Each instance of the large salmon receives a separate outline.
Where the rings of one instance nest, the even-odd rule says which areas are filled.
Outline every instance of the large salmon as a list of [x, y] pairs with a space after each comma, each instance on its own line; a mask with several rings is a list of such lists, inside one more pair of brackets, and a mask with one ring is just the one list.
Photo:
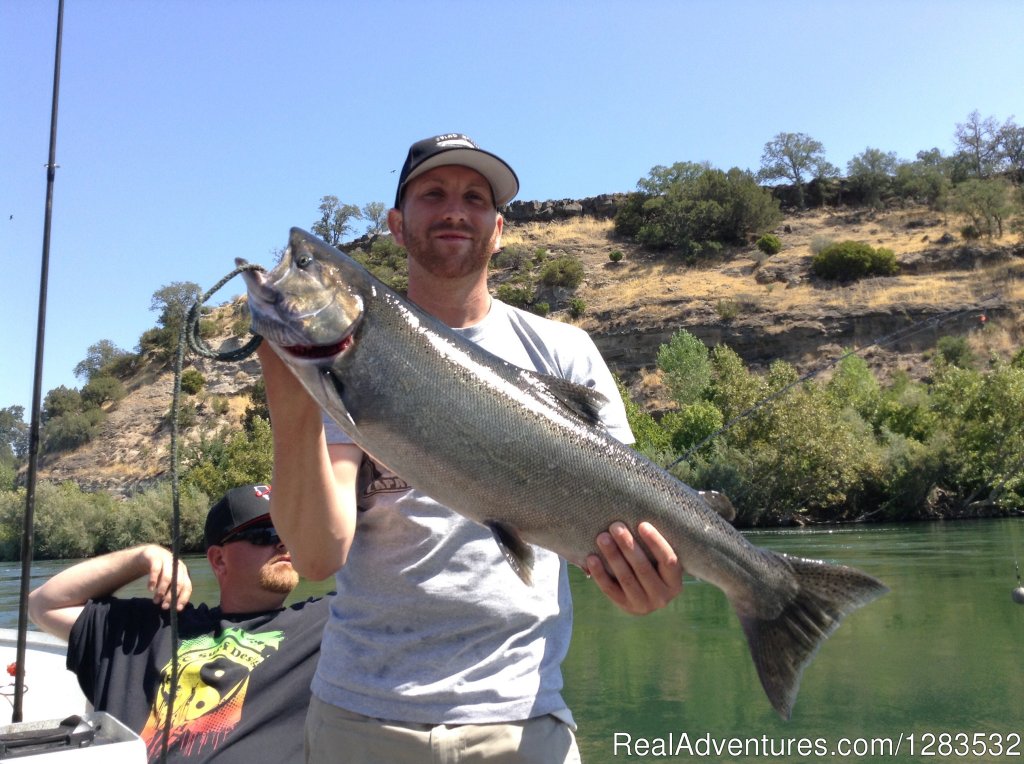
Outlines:
[[790, 717], [803, 668], [844, 616], [887, 590], [878, 580], [856, 569], [783, 555], [754, 546], [706, 504], [699, 494], [630, 448], [607, 435], [595, 418], [604, 398], [587, 388], [514, 366], [477, 347], [379, 282], [355, 261], [302, 230], [292, 228], [289, 245], [279, 265], [267, 274], [246, 272], [253, 330], [269, 341], [305, 387], [356, 444], [409, 483], [459, 513], [490, 528], [514, 570], [529, 584], [534, 543], [580, 566], [596, 549], [595, 538], [617, 520], [634, 530], [643, 521], [650, 521], [670, 542], [688, 573], [723, 590], [741, 622], [764, 690], [781, 717]]

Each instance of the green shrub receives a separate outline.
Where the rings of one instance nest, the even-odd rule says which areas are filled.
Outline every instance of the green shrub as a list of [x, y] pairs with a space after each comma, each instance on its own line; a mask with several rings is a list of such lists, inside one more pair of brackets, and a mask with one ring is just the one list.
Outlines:
[[531, 311], [537, 315], [542, 316], [547, 316], [550, 312], [550, 304], [547, 302], [536, 302], [530, 307]]
[[724, 422], [721, 412], [708, 400], [699, 400], [676, 411], [670, 412], [663, 417], [661, 424], [670, 434], [672, 446], [677, 452], [684, 452], [711, 435], [721, 428]]
[[200, 371], [194, 368], [189, 368], [184, 371], [181, 376], [181, 391], [189, 395], [196, 395], [204, 388], [206, 380]]
[[14, 464], [2, 461], [0, 461], [0, 493], [9, 492], [14, 490], [16, 485], [17, 471]]
[[119, 379], [124, 379], [131, 375], [137, 368], [140, 360], [138, 355], [134, 353], [125, 353], [102, 367], [101, 372], [104, 376], [110, 376]]
[[396, 292], [405, 293], [408, 287], [407, 251], [390, 236], [380, 236], [371, 243], [369, 252], [359, 249], [354, 250], [350, 253], [351, 257], [364, 266], [370, 273]]
[[241, 303], [241, 309], [237, 311], [230, 326], [230, 331], [233, 337], [243, 337], [248, 335], [251, 329], [251, 315], [247, 303]]
[[582, 298], [574, 297], [570, 299], [569, 308], [570, 317], [579, 318], [586, 312], [586, 303]]
[[974, 365], [973, 355], [966, 337], [948, 335], [939, 338], [936, 345], [937, 354], [948, 364], [964, 369], [971, 369]]
[[614, 230], [617, 235], [627, 237], [635, 240], [639, 238], [640, 231], [647, 222], [644, 205], [650, 198], [649, 194], [636, 192], [632, 192], [620, 203], [614, 219]]
[[118, 401], [126, 395], [124, 385], [117, 379], [111, 376], [102, 375], [92, 377], [88, 383], [82, 388], [81, 397], [84, 405], [91, 408], [96, 408], [108, 402]]
[[256, 420], [260, 419], [266, 422], [270, 422], [270, 415], [266, 397], [265, 381], [260, 376], [246, 391], [249, 401], [242, 417], [242, 423], [244, 431], [251, 434], [254, 430]]
[[[81, 558], [109, 552], [143, 543], [156, 543], [169, 546], [171, 541], [172, 506], [170, 484], [165, 482], [121, 502], [105, 491], [84, 491], [72, 482], [52, 483], [44, 480], [37, 483], [34, 555], [36, 559]], [[0, 560], [16, 560], [20, 558], [25, 492], [24, 488], [0, 493]], [[183, 552], [202, 551], [203, 526], [210, 500], [198, 490], [183, 485], [180, 496], [180, 535]]]
[[672, 336], [668, 342], [660, 346], [656, 358], [657, 368], [663, 372], [665, 383], [673, 399], [678, 403], [684, 405], [694, 403], [702, 398], [711, 380], [711, 370], [708, 349], [700, 339], [686, 330], [680, 330]]
[[887, 276], [896, 274], [899, 269], [894, 253], [890, 250], [882, 248], [875, 249], [866, 243], [847, 240], [827, 246], [814, 256], [812, 263], [812, 269], [815, 275], [828, 280], [851, 281], [870, 276]]
[[[170, 482], [163, 482], [114, 505], [105, 516], [102, 529], [103, 551], [121, 549], [144, 543], [156, 543], [170, 547], [172, 535], [173, 507]], [[181, 549], [185, 552], [203, 550], [203, 531], [207, 509], [213, 501], [194, 485], [182, 484], [179, 493], [179, 528]]]
[[[113, 504], [111, 496], [103, 492], [87, 493], [70, 481], [58, 484], [41, 481], [37, 485], [36, 508], [34, 519], [34, 556], [39, 559], [74, 558], [89, 557], [102, 551], [100, 529], [104, 517]], [[12, 522], [12, 510], [18, 512], [19, 520], [24, 504], [24, 491], [20, 490], [3, 495], [6, 500], [20, 499], [21, 507], [12, 507], [6, 502], [0, 502], [0, 513], [5, 528], [18, 527]], [[3, 551], [4, 559], [20, 559], [20, 537], [16, 535], [7, 546]]]
[[615, 219], [615, 230], [618, 235], [629, 237], [649, 248], [660, 249], [671, 247], [679, 250], [686, 259], [702, 253], [707, 257], [716, 251], [707, 247], [710, 242], [744, 243], [751, 232], [772, 229], [782, 219], [778, 203], [767, 190], [760, 187], [751, 173], [734, 168], [727, 172], [691, 163], [678, 163], [671, 168], [653, 168], [649, 179], [638, 184], [646, 193], [630, 194], [620, 207]]
[[141, 352], [152, 352], [159, 358], [167, 359], [172, 357], [176, 351], [179, 338], [179, 333], [175, 327], [155, 327], [145, 331], [140, 337], [139, 346]]
[[496, 297], [503, 302], [512, 306], [524, 309], [528, 308], [532, 303], [534, 299], [534, 292], [532, 288], [526, 286], [507, 283], [498, 286], [496, 290]]
[[[196, 405], [190, 401], [180, 402], [178, 409], [177, 425], [179, 429], [184, 430], [191, 428], [198, 422], [198, 414]], [[166, 417], [168, 423], [172, 423], [172, 408], [169, 408]]]
[[239, 485], [268, 483], [272, 474], [273, 452], [272, 434], [269, 422], [261, 417], [254, 415], [248, 429], [234, 432], [225, 440], [220, 437], [208, 438], [204, 435], [185, 459], [186, 469], [182, 481], [184, 485], [194, 486], [210, 497], [219, 497], [229, 489]]
[[825, 386], [834, 403], [841, 409], [848, 407], [853, 409], [856, 413], [867, 420], [874, 417], [878, 409], [880, 394], [880, 385], [866, 361], [860, 356], [847, 349], [848, 353], [838, 364], [832, 377]]
[[46, 421], [42, 429], [43, 452], [50, 453], [71, 450], [90, 441], [95, 436], [99, 423], [104, 419], [104, 414], [101, 409], [94, 408], [83, 412], [74, 412], [55, 417]]
[[540, 279], [546, 286], [559, 286], [574, 289], [583, 281], [584, 271], [582, 264], [577, 258], [570, 256], [561, 256], [545, 263], [540, 274]]
[[609, 260], [614, 263], [618, 263], [623, 259], [624, 255], [620, 250], [613, 250], [609, 255]]
[[521, 245], [509, 245], [498, 252], [490, 259], [490, 267], [515, 270], [522, 270], [529, 262], [531, 258], [531, 254], [525, 246]]
[[870, 265], [871, 275], [886, 276], [896, 275], [899, 271], [899, 265], [897, 261], [895, 253], [889, 249], [880, 247], [875, 249], [871, 258]]
[[615, 381], [626, 410], [627, 419], [631, 430], [636, 440], [634, 446], [639, 451], [653, 458], [665, 451], [670, 447], [669, 435], [654, 419], [651, 415], [632, 399], [622, 381], [616, 376]]
[[927, 442], [935, 431], [938, 423], [937, 413], [931, 407], [928, 388], [923, 384], [912, 382], [904, 371], [895, 375], [891, 385], [881, 393], [872, 421], [876, 431], [888, 433], [889, 438], [900, 437], [914, 440], [923, 443]]
[[42, 406], [43, 420], [48, 421], [68, 414], [79, 413], [84, 409], [80, 392], [76, 389], [62, 385], [52, 389], [45, 395]]
[[782, 242], [778, 237], [770, 233], [766, 233], [757, 240], [756, 245], [759, 250], [769, 256], [776, 254], [782, 249]]

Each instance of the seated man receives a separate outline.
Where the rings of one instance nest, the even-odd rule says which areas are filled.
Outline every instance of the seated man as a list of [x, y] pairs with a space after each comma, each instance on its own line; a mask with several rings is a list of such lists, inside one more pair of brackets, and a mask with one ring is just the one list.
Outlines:
[[[220, 588], [219, 606], [188, 604], [192, 589], [184, 564], [178, 566], [178, 636], [176, 677], [172, 673], [170, 614], [172, 554], [158, 545], [145, 545], [86, 560], [63, 571], [30, 593], [29, 610], [33, 622], [43, 630], [69, 641], [67, 664], [93, 707], [116, 716], [146, 741], [150, 762], [161, 758], [169, 702], [172, 716], [167, 737], [168, 761], [301, 761], [303, 754], [303, 724], [330, 599], [312, 599], [284, 608], [285, 600], [299, 582], [288, 552], [278, 537], [269, 517], [269, 486], [249, 486], [232, 489], [209, 510], [205, 526], [206, 554]], [[145, 577], [154, 599], [111, 597], [120, 587]]]

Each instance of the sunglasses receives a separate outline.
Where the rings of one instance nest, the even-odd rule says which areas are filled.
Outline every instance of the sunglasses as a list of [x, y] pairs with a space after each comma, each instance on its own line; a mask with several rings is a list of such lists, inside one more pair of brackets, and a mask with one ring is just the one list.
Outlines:
[[246, 541], [257, 546], [261, 546], [276, 545], [280, 543], [280, 538], [277, 533], [275, 528], [271, 526], [262, 526], [245, 529], [228, 535], [221, 543], [224, 544], [236, 541]]

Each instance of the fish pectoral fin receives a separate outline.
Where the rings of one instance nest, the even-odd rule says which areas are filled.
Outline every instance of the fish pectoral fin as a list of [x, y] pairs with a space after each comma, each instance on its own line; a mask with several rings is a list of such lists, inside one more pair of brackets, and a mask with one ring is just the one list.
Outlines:
[[496, 521], [488, 521], [484, 523], [492, 532], [498, 545], [507, 561], [514, 571], [526, 585], [532, 586], [532, 573], [534, 562], [534, 553], [532, 547], [522, 539], [517, 530], [512, 526]]
[[596, 390], [560, 377], [528, 371], [525, 373], [559, 404], [572, 413], [580, 417], [589, 424], [596, 425], [601, 424], [600, 411], [607, 405], [608, 400], [603, 394]]

